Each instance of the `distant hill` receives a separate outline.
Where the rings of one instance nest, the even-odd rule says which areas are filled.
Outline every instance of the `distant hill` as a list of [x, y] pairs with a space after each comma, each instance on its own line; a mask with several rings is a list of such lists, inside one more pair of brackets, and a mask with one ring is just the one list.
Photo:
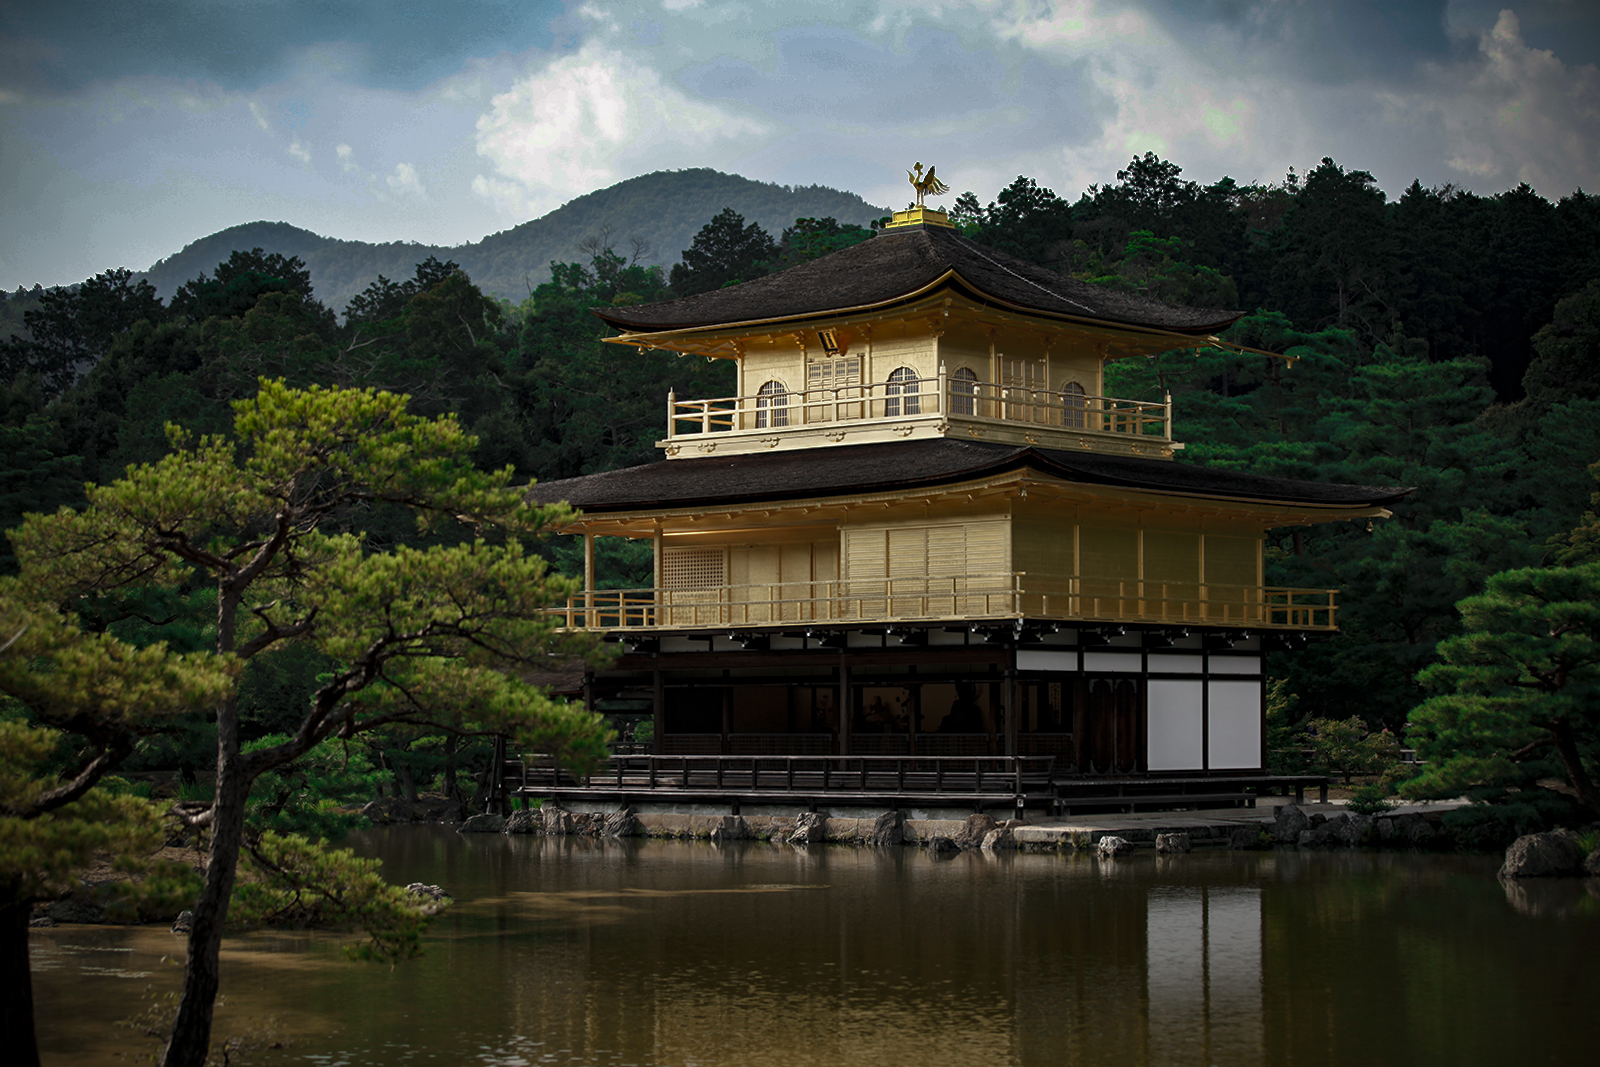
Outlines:
[[798, 217], [830, 217], [860, 226], [889, 213], [854, 194], [820, 186], [781, 186], [703, 168], [652, 173], [579, 197], [544, 216], [470, 244], [449, 247], [400, 242], [377, 244], [328, 238], [285, 223], [254, 222], [225, 229], [194, 242], [154, 265], [144, 275], [168, 299], [180, 285], [226, 260], [232, 251], [255, 248], [300, 257], [308, 266], [318, 298], [337, 311], [381, 274], [396, 280], [411, 276], [413, 265], [430, 255], [458, 262], [484, 291], [518, 302], [549, 277], [549, 262], [583, 261], [582, 241], [608, 230], [616, 251], [631, 256], [633, 237], [647, 242], [651, 251], [644, 261], [666, 266], [677, 262], [700, 228], [726, 206], [777, 236]]

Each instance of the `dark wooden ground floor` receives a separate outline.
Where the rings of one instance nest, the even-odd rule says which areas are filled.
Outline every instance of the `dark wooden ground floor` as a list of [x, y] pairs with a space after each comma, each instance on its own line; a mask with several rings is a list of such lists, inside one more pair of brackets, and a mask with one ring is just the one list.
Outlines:
[[1109, 628], [1066, 630], [1021, 622], [1003, 628], [967, 625], [750, 634], [709, 632], [636, 640], [609, 666], [588, 676], [583, 693], [590, 706], [612, 716], [625, 741], [608, 766], [581, 784], [535, 759], [514, 765], [507, 787], [520, 796], [570, 795], [610, 801], [648, 797], [686, 801], [847, 803], [1084, 809], [1248, 805], [1263, 791], [1301, 790], [1322, 779], [1281, 779], [1264, 772], [1264, 652], [1287, 645], [1284, 636], [1235, 631]]

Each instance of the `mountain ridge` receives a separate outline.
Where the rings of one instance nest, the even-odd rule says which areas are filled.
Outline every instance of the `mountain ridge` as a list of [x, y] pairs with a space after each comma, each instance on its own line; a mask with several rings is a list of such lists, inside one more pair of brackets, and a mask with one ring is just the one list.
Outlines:
[[607, 236], [620, 254], [631, 256], [635, 237], [649, 247], [640, 262], [670, 266], [710, 218], [727, 206], [777, 236], [798, 217], [833, 217], [844, 223], [864, 224], [889, 213], [848, 192], [819, 185], [789, 186], [760, 182], [705, 167], [640, 175], [576, 198], [538, 218], [461, 245], [447, 246], [398, 241], [380, 243], [330, 238], [285, 222], [256, 221], [232, 226], [193, 241], [138, 275], [150, 281], [163, 298], [170, 298], [179, 286], [227, 259], [231, 251], [256, 248], [300, 257], [308, 266], [316, 296], [336, 312], [381, 275], [397, 280], [410, 277], [415, 264], [430, 255], [457, 262], [485, 292], [517, 302], [549, 278], [549, 262], [586, 261], [581, 244], [592, 237]]

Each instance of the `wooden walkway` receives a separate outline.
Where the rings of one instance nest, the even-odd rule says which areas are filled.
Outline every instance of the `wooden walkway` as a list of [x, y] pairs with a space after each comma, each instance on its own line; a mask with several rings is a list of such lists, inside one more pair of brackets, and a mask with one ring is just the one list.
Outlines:
[[502, 780], [507, 799], [549, 798], [569, 802], [619, 803], [649, 802], [793, 804], [814, 810], [824, 804], [876, 805], [885, 807], [1000, 808], [1044, 810], [1056, 815], [1099, 810], [1118, 811], [1253, 807], [1257, 797], [1293, 790], [1299, 800], [1308, 786], [1319, 786], [1325, 799], [1327, 778], [1315, 776], [1233, 775], [1164, 775], [1091, 776], [1059, 773], [1054, 756], [753, 756], [632, 754], [614, 756], [603, 770], [581, 779], [569, 775], [547, 758], [505, 759]]

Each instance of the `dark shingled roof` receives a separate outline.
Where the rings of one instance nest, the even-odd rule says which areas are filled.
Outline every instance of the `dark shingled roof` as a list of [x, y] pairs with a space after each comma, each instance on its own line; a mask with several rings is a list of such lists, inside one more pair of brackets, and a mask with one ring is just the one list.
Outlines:
[[1393, 504], [1413, 491], [1409, 488], [1344, 485], [1275, 478], [1218, 468], [1136, 457], [1065, 451], [941, 438], [937, 439], [765, 452], [723, 457], [676, 459], [535, 485], [530, 498], [544, 504], [563, 500], [590, 513], [646, 510], [747, 503], [930, 487], [998, 475], [1024, 467], [1074, 483], [1122, 487], [1141, 491], [1334, 507], [1360, 508]]
[[1243, 312], [1180, 307], [1078, 281], [977, 244], [942, 226], [883, 231], [872, 239], [784, 271], [735, 286], [665, 302], [621, 308], [594, 308], [594, 313], [610, 325], [624, 331], [651, 332], [822, 315], [846, 309], [885, 305], [912, 296], [952, 271], [966, 284], [955, 284], [977, 300], [993, 299], [1042, 313], [1203, 335], [1221, 330], [1241, 316]]

